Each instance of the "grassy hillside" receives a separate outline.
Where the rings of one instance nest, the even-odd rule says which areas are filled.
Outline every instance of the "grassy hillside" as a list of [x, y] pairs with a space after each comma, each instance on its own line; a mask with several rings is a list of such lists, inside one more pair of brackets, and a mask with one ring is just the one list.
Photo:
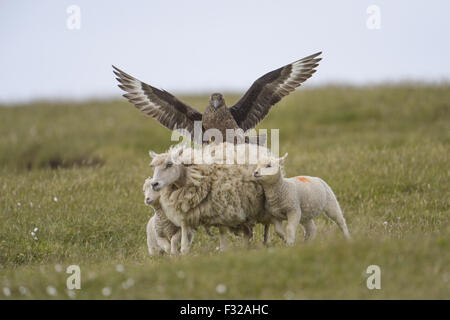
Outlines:
[[[150, 174], [148, 150], [163, 151], [170, 145], [170, 132], [156, 122], [144, 116], [124, 100], [78, 104], [42, 103], [0, 109], [0, 299], [17, 298], [60, 299], [73, 298], [66, 291], [66, 267], [75, 263], [81, 267], [81, 290], [76, 290], [75, 298], [178, 298], [262, 298], [279, 299], [330, 298], [450, 298], [449, 156], [450, 136], [450, 86], [404, 86], [365, 88], [333, 87], [298, 91], [275, 106], [259, 127], [280, 129], [280, 153], [289, 152], [286, 166], [287, 176], [303, 174], [322, 177], [334, 189], [344, 211], [354, 242], [346, 243], [336, 226], [323, 217], [317, 220], [318, 235], [314, 243], [304, 244], [300, 227], [296, 246], [288, 249], [276, 239], [268, 249], [261, 244], [262, 230], [258, 227], [250, 249], [243, 248], [239, 238], [233, 236], [232, 249], [225, 253], [217, 253], [218, 238], [209, 239], [203, 231], [197, 232], [191, 255], [184, 257], [149, 257], [146, 248], [145, 226], [152, 213], [143, 203], [142, 184]], [[382, 290], [367, 290], [365, 269], [372, 264], [379, 265], [382, 273]], [[208, 96], [184, 98], [194, 106], [206, 106]], [[239, 97], [226, 95], [228, 106]], [[36, 241], [30, 233], [37, 227]]]

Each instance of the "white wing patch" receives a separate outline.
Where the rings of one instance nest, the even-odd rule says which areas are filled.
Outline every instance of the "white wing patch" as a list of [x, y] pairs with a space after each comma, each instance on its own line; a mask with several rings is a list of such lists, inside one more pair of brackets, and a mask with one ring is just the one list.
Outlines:
[[114, 72], [118, 78], [115, 78], [122, 84], [118, 87], [129, 93], [122, 95], [126, 98], [131, 102], [144, 113], [150, 115], [155, 111], [154, 108], [158, 109], [161, 107], [149, 99], [146, 95], [142, 89], [142, 82], [136, 79], [130, 79], [126, 77], [121, 77], [115, 70]]
[[317, 70], [312, 69], [317, 66], [317, 62], [321, 59], [312, 59], [308, 60], [302, 59], [291, 64], [291, 71], [287, 79], [281, 82], [277, 87], [278, 90], [282, 90], [288, 91], [284, 94], [294, 91], [298, 87]]

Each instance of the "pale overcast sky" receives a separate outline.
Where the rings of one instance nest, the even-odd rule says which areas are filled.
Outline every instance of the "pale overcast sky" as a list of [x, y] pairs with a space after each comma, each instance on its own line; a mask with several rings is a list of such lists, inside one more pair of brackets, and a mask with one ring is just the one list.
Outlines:
[[[316, 74], [304, 84], [305, 88], [330, 83], [370, 84], [386, 81], [414, 80], [440, 82], [450, 79], [450, 1], [365, 0], [321, 1], [245, 1], [241, 0], [213, 1], [72, 1], [55, 0], [41, 1], [1, 0], [0, 5], [0, 102], [18, 102], [36, 99], [76, 99], [120, 97], [122, 93], [113, 77], [111, 64], [150, 84], [174, 93], [225, 91], [244, 91], [262, 74], [318, 51], [323, 51], [323, 59]], [[81, 28], [72, 30], [67, 27], [67, 7], [77, 5], [81, 11]], [[366, 12], [371, 5], [376, 5], [380, 12], [380, 29], [369, 29], [366, 24], [371, 15]]]

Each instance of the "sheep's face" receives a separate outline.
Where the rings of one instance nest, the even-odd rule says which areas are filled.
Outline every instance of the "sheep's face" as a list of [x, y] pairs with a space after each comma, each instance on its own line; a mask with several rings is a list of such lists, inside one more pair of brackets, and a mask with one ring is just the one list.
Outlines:
[[268, 157], [260, 160], [258, 165], [254, 173], [254, 177], [262, 182], [267, 183], [274, 183], [279, 179], [282, 174], [281, 172], [282, 166], [287, 156], [287, 154], [281, 158]]
[[163, 157], [160, 155], [156, 156], [152, 162], [152, 165], [154, 169], [154, 173], [152, 181], [151, 186], [154, 191], [159, 191], [165, 187], [181, 180], [184, 174], [185, 169], [183, 165], [179, 160], [179, 158], [183, 151], [182, 149], [172, 154], [168, 154]]
[[144, 203], [147, 205], [153, 205], [157, 203], [160, 195], [158, 191], [153, 190], [152, 185], [152, 180], [149, 176], [149, 178], [147, 178], [143, 186], [143, 191], [145, 196], [144, 199]]

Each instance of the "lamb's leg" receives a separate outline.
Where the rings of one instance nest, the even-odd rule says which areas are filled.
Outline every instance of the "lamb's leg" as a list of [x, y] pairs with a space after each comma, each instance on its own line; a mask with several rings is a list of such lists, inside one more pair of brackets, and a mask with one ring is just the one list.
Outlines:
[[147, 236], [147, 240], [148, 250], [150, 255], [158, 255], [161, 253], [161, 249], [159, 247], [157, 243], [156, 237], [153, 225], [154, 220], [153, 216], [149, 221], [146, 228]]
[[311, 241], [315, 238], [316, 232], [316, 227], [314, 221], [311, 219], [308, 220], [303, 222], [301, 222], [305, 229], [305, 241]]
[[147, 239], [148, 250], [150, 255], [154, 255], [155, 250], [154, 248], [152, 236], [151, 231], [152, 226], [151, 225], [151, 220], [150, 218], [146, 227]]
[[188, 254], [189, 252], [190, 247], [189, 236], [189, 232], [191, 232], [190, 228], [185, 221], [182, 221], [181, 224], [181, 254]]
[[292, 210], [287, 213], [287, 217], [286, 234], [286, 242], [289, 246], [294, 245], [296, 236], [296, 231], [301, 217], [301, 213], [300, 209], [296, 210]]
[[264, 227], [264, 238], [263, 243], [266, 245], [270, 243], [270, 224], [265, 224]]
[[272, 222], [274, 224], [274, 228], [277, 235], [284, 241], [286, 241], [286, 235], [285, 231], [283, 227], [282, 221], [278, 219], [273, 219]]
[[180, 247], [181, 239], [181, 228], [176, 234], [172, 236], [171, 241], [171, 254], [173, 255], [177, 255]]
[[227, 232], [227, 228], [225, 227], [219, 227], [219, 232], [220, 246], [220, 250], [223, 251], [227, 250], [228, 246]]
[[328, 200], [326, 205], [324, 209], [324, 211], [329, 218], [336, 223], [341, 230], [344, 234], [344, 235], [347, 239], [351, 239], [346, 222], [341, 209], [337, 200], [333, 192], [329, 188]]

